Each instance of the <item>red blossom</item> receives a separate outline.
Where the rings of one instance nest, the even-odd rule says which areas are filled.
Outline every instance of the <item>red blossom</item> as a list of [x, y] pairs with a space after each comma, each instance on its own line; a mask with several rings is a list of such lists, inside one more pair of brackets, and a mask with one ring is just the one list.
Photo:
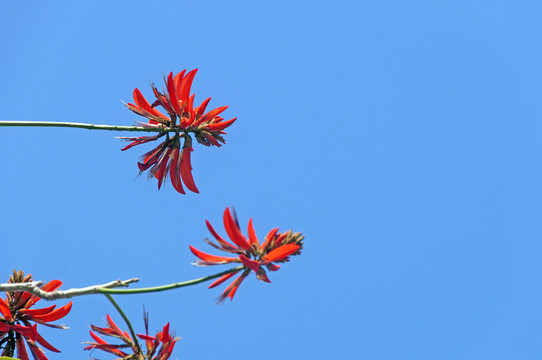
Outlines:
[[[39, 309], [30, 309], [34, 304], [40, 300], [40, 298], [24, 291], [16, 291], [12, 292], [6, 292], [7, 296], [5, 300], [0, 297], [0, 346], [3, 346], [2, 356], [13, 356], [15, 348], [17, 349], [17, 356], [22, 360], [29, 360], [28, 354], [24, 342], [28, 344], [31, 353], [34, 359], [47, 360], [47, 358], [38, 344], [51, 351], [56, 352], [61, 352], [50, 344], [37, 332], [37, 324], [57, 328], [68, 329], [63, 325], [51, 324], [50, 322], [58, 320], [67, 315], [70, 311], [72, 306], [72, 302], [58, 308], [55, 305]], [[24, 283], [32, 281], [32, 275], [26, 275], [21, 271], [14, 271], [10, 278], [9, 283]], [[45, 291], [50, 292], [57, 290], [63, 283], [58, 280], [54, 280], [42, 286], [41, 289]], [[31, 322], [38, 323], [32, 325]]]
[[303, 236], [299, 233], [293, 233], [291, 230], [285, 233], [279, 233], [278, 228], [270, 231], [262, 244], [258, 239], [251, 218], [248, 224], [248, 238], [242, 234], [235, 212], [226, 207], [223, 218], [225, 230], [233, 244], [221, 237], [207, 220], [206, 223], [209, 230], [215, 239], [216, 243], [206, 239], [207, 243], [217, 249], [229, 253], [231, 256], [220, 256], [208, 254], [190, 246], [190, 250], [199, 259], [194, 263], [201, 266], [218, 265], [234, 263], [242, 265], [242, 268], [222, 276], [212, 283], [209, 288], [215, 287], [230, 279], [240, 272], [241, 273], [224, 291], [218, 298], [218, 303], [228, 298], [233, 299], [235, 293], [244, 279], [253, 271], [259, 280], [270, 282], [265, 271], [264, 267], [271, 271], [277, 271], [281, 266], [273, 263], [281, 263], [289, 261], [289, 257], [300, 254], [303, 246]]
[[[225, 141], [222, 135], [226, 134], [223, 130], [231, 125], [237, 118], [225, 121], [223, 117], [219, 116], [229, 106], [224, 106], [205, 112], [211, 98], [204, 100], [200, 106], [194, 107], [194, 94], [190, 94], [192, 84], [197, 68], [186, 73], [186, 69], [176, 75], [170, 74], [165, 79], [165, 88], [162, 93], [152, 84], [153, 93], [157, 99], [151, 105], [136, 87], [133, 94], [135, 104], [131, 103], [125, 104], [129, 109], [139, 115], [148, 119], [148, 123], [141, 123], [142, 126], [168, 129], [155, 136], [123, 137], [122, 139], [132, 142], [121, 150], [123, 151], [137, 145], [157, 140], [165, 136], [165, 140], [153, 149], [142, 156], [138, 166], [141, 173], [148, 170], [149, 177], [155, 177], [158, 181], [158, 189], [167, 180], [168, 174], [174, 189], [180, 193], [185, 194], [182, 182], [192, 192], [199, 193], [192, 177], [190, 154], [193, 150], [192, 145], [192, 139], [189, 133], [193, 132], [197, 141], [206, 146], [215, 146], [220, 147]], [[167, 115], [156, 109], [161, 106]]]
[[[144, 318], [146, 334], [136, 334], [140, 339], [145, 341], [146, 349], [144, 353], [133, 340], [127, 331], [122, 331], [113, 321], [108, 314], [106, 322], [107, 326], [104, 328], [91, 325], [90, 335], [96, 342], [86, 342], [88, 345], [83, 350], [90, 350], [97, 349], [111, 353], [123, 359], [138, 359], [161, 360], [166, 360], [171, 356], [175, 343], [181, 339], [170, 334], [169, 323], [165, 325], [161, 331], [150, 337], [148, 331], [148, 314], [144, 312]], [[123, 344], [111, 344], [101, 338], [98, 334], [116, 338], [120, 340]], [[124, 351], [129, 348], [133, 353], [131, 355]]]

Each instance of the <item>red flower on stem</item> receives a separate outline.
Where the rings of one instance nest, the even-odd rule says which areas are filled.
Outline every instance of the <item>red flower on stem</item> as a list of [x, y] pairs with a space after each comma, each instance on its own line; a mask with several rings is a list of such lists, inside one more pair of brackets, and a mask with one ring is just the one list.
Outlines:
[[[40, 298], [29, 293], [17, 291], [18, 292], [6, 292], [7, 297], [5, 300], [0, 297], [0, 346], [4, 346], [2, 353], [3, 356], [13, 356], [15, 348], [17, 349], [17, 356], [22, 360], [29, 360], [28, 354], [24, 342], [28, 344], [31, 353], [34, 359], [41, 360], [47, 360], [47, 358], [38, 344], [51, 351], [56, 352], [61, 352], [47, 342], [37, 331], [37, 325], [38, 324], [56, 328], [68, 329], [65, 325], [50, 324], [50, 322], [58, 320], [67, 315], [70, 311], [72, 306], [72, 302], [56, 309], [56, 305], [40, 309], [30, 309]], [[10, 278], [9, 283], [23, 283], [32, 281], [32, 275], [26, 275], [21, 271], [18, 272], [14, 271]], [[63, 283], [58, 280], [54, 280], [40, 287], [43, 290], [49, 292], [57, 290]], [[37, 323], [32, 325], [31, 322]]]
[[225, 229], [232, 244], [220, 236], [207, 220], [206, 223], [209, 230], [217, 242], [215, 243], [205, 238], [205, 242], [215, 248], [228, 253], [234, 256], [220, 256], [208, 254], [190, 246], [192, 253], [199, 258], [195, 264], [202, 266], [236, 263], [242, 264], [243, 268], [222, 276], [212, 283], [209, 288], [216, 287], [242, 271], [241, 275], [230, 284], [218, 298], [219, 303], [228, 297], [232, 299], [243, 280], [253, 271], [258, 279], [270, 283], [264, 267], [271, 271], [276, 271], [281, 267], [275, 263], [288, 262], [290, 256], [299, 255], [303, 246], [303, 237], [301, 233], [294, 233], [290, 231], [283, 233], [279, 233], [277, 228], [270, 230], [262, 244], [256, 236], [251, 217], [248, 223], [248, 238], [242, 234], [235, 212], [227, 208], [224, 213], [223, 220]]
[[[171, 356], [175, 343], [181, 339], [170, 334], [169, 323], [164, 326], [162, 330], [153, 336], [150, 336], [148, 330], [148, 314], [144, 312], [144, 318], [146, 334], [136, 334], [140, 339], [145, 341], [146, 347], [145, 354], [132, 339], [130, 335], [127, 331], [122, 331], [113, 321], [108, 314], [106, 322], [108, 326], [104, 328], [91, 325], [90, 335], [96, 342], [85, 342], [89, 345], [83, 349], [86, 350], [99, 349], [113, 354], [123, 359], [134, 359], [141, 360], [145, 359], [154, 360], [166, 360]], [[117, 338], [121, 340], [124, 344], [110, 344], [104, 340], [96, 333], [103, 335]], [[120, 349], [131, 349], [132, 353], [131, 355]]]
[[[151, 83], [156, 101], [151, 105], [136, 87], [133, 94], [135, 104], [129, 103], [125, 105], [135, 113], [148, 119], [148, 123], [141, 123], [145, 127], [163, 128], [168, 130], [153, 136], [127, 137], [121, 138], [132, 142], [121, 150], [123, 151], [137, 145], [156, 140], [165, 136], [165, 140], [152, 150], [143, 155], [138, 165], [141, 173], [148, 170], [149, 177], [157, 177], [159, 190], [164, 181], [169, 177], [174, 188], [180, 193], [185, 193], [182, 183], [191, 191], [199, 193], [193, 179], [190, 154], [193, 150], [192, 145], [192, 139], [189, 133], [193, 132], [198, 142], [206, 146], [221, 146], [220, 142], [225, 143], [222, 135], [226, 134], [223, 130], [232, 124], [236, 118], [226, 121], [219, 115], [229, 106], [224, 106], [205, 112], [211, 98], [204, 100], [200, 106], [194, 107], [194, 94], [190, 95], [191, 87], [197, 68], [187, 73], [185, 69], [176, 75], [171, 72], [165, 81], [165, 89], [162, 93]], [[160, 105], [165, 111], [166, 115], [155, 108]]]

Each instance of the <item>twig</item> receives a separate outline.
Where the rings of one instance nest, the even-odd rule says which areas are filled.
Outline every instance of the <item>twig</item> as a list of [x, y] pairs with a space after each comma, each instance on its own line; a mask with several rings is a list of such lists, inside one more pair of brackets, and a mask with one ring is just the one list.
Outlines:
[[130, 289], [108, 289], [104, 288], [98, 289], [98, 292], [104, 294], [113, 294], [124, 295], [135, 294], [150, 293], [170, 290], [174, 289], [193, 285], [197, 284], [217, 278], [227, 274], [237, 272], [247, 268], [243, 265], [219, 273], [192, 280], [181, 282], [165, 285], [153, 287]]
[[132, 338], [137, 349], [141, 352], [141, 349], [135, 332], [128, 318], [118, 304], [113, 298], [110, 294], [104, 294], [105, 296], [112, 304], [119, 313], [129, 328]]
[[[158, 127], [129, 126], [105, 125], [100, 125], [83, 123], [61, 122], [39, 121], [4, 121], [0, 121], [0, 126], [14, 126], [19, 127], [23, 126], [40, 127], [61, 127], [78, 128], [92, 130], [126, 131], [149, 132], [163, 132], [178, 131], [180, 130], [162, 126]], [[191, 130], [182, 129], [182, 131], [191, 132]]]
[[8, 283], [0, 284], [0, 291], [6, 291], [10, 292], [19, 291], [24, 291], [32, 294], [46, 300], [51, 300], [62, 299], [91, 294], [99, 294], [101, 289], [109, 289], [121, 287], [127, 287], [132, 283], [139, 282], [138, 277], [123, 281], [119, 280], [100, 285], [94, 285], [83, 288], [75, 288], [67, 290], [59, 290], [51, 292], [44, 291], [40, 287], [44, 283], [41, 281], [22, 283]]

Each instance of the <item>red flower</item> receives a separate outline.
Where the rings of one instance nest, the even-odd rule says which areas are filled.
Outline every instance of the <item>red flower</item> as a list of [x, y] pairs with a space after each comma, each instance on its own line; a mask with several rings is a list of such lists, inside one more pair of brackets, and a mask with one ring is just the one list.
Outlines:
[[[2, 356], [13, 356], [15, 348], [17, 349], [17, 356], [22, 360], [28, 360], [29, 358], [23, 339], [27, 342], [34, 359], [43, 360], [47, 360], [47, 358], [38, 344], [51, 351], [56, 352], [61, 352], [44, 340], [37, 331], [37, 325], [30, 322], [56, 328], [68, 329], [62, 325], [50, 324], [49, 322], [58, 320], [67, 315], [70, 311], [72, 306], [72, 302], [59, 308], [55, 309], [56, 305], [40, 309], [30, 309], [40, 298], [33, 295], [27, 292], [6, 292], [7, 297], [5, 300], [0, 297], [0, 342], [0, 346], [4, 345]], [[23, 283], [32, 281], [32, 275], [26, 275], [21, 271], [17, 272], [14, 270], [13, 274], [10, 278], [9, 283]], [[58, 280], [54, 280], [40, 287], [43, 290], [49, 292], [57, 290], [63, 283]]]
[[228, 207], [224, 213], [223, 220], [225, 229], [232, 244], [218, 235], [210, 223], [206, 221], [207, 226], [217, 243], [204, 239], [208, 244], [234, 256], [219, 256], [208, 254], [190, 246], [191, 252], [199, 258], [195, 264], [202, 266], [236, 263], [242, 264], [243, 268], [222, 276], [212, 283], [209, 288], [218, 286], [238, 273], [242, 271], [241, 275], [230, 284], [218, 298], [218, 303], [228, 298], [233, 299], [235, 293], [244, 279], [253, 271], [258, 279], [266, 282], [270, 282], [265, 271], [264, 267], [271, 271], [277, 271], [281, 266], [274, 263], [289, 262], [289, 256], [300, 254], [303, 244], [303, 236], [299, 233], [293, 233], [291, 230], [285, 233], [279, 233], [277, 228], [271, 230], [267, 235], [263, 244], [258, 240], [250, 218], [248, 225], [248, 239], [241, 232], [235, 212], [231, 213]]
[[[170, 334], [169, 329], [169, 323], [165, 325], [162, 331], [153, 336], [148, 336], [148, 314], [144, 313], [144, 318], [146, 334], [136, 334], [140, 339], [145, 341], [146, 347], [145, 355], [132, 339], [127, 331], [122, 331], [113, 321], [109, 315], [107, 315], [107, 323], [108, 327], [103, 328], [91, 325], [90, 335], [97, 342], [87, 342], [88, 346], [83, 350], [99, 349], [113, 354], [124, 359], [140, 359], [165, 360], [170, 357], [175, 344], [180, 338]], [[109, 344], [94, 332], [104, 335], [120, 339], [124, 344]], [[132, 349], [133, 354], [131, 355], [122, 350], [128, 348]]]
[[[184, 195], [183, 182], [189, 190], [199, 193], [191, 174], [190, 154], [193, 150], [192, 145], [192, 139], [189, 133], [193, 132], [198, 142], [206, 146], [221, 146], [220, 142], [225, 143], [222, 135], [226, 134], [223, 130], [232, 124], [236, 118], [226, 121], [220, 115], [228, 106], [220, 107], [205, 113], [206, 108], [211, 98], [204, 100], [201, 105], [194, 108], [194, 94], [190, 95], [191, 84], [198, 69], [194, 69], [185, 75], [186, 69], [174, 76], [171, 72], [165, 81], [166, 89], [162, 94], [152, 83], [153, 92], [157, 100], [151, 105], [136, 87], [133, 95], [135, 104], [129, 103], [126, 106], [135, 113], [148, 119], [148, 123], [141, 124], [146, 127], [167, 128], [167, 131], [161, 132], [157, 135], [137, 137], [123, 137], [124, 140], [132, 141], [123, 151], [137, 145], [156, 140], [164, 136], [166, 137], [164, 141], [152, 150], [143, 155], [138, 165], [140, 173], [149, 169], [149, 177], [157, 177], [159, 189], [168, 176], [168, 174], [175, 189]], [[167, 116], [155, 108], [159, 105], [167, 112]], [[185, 140], [181, 151], [181, 139]]]

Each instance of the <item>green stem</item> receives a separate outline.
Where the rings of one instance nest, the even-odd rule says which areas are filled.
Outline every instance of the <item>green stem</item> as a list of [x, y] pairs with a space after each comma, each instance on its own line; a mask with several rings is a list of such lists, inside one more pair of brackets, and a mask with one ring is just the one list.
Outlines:
[[236, 272], [242, 270], [245, 266], [240, 266], [220, 273], [192, 280], [160, 286], [136, 289], [106, 289], [108, 288], [98, 289], [98, 293], [109, 294], [137, 294], [144, 293], [157, 292], [169, 290], [184, 287], [193, 285], [217, 278], [230, 273]]
[[112, 304], [121, 316], [127, 325], [129, 329], [134, 342], [136, 346], [139, 351], [139, 353], [141, 353], [141, 349], [139, 343], [137, 339], [137, 336], [129, 320], [118, 304], [116, 302], [110, 294], [104, 294], [106, 297]]
[[[180, 131], [177, 129], [166, 127], [153, 127], [131, 126], [102, 125], [89, 124], [83, 123], [61, 122], [37, 121], [0, 121], [0, 126], [35, 127], [60, 127], [79, 128], [91, 130], [125, 131], [144, 132], [161, 132]], [[183, 130], [183, 132], [190, 132], [194, 130]]]

